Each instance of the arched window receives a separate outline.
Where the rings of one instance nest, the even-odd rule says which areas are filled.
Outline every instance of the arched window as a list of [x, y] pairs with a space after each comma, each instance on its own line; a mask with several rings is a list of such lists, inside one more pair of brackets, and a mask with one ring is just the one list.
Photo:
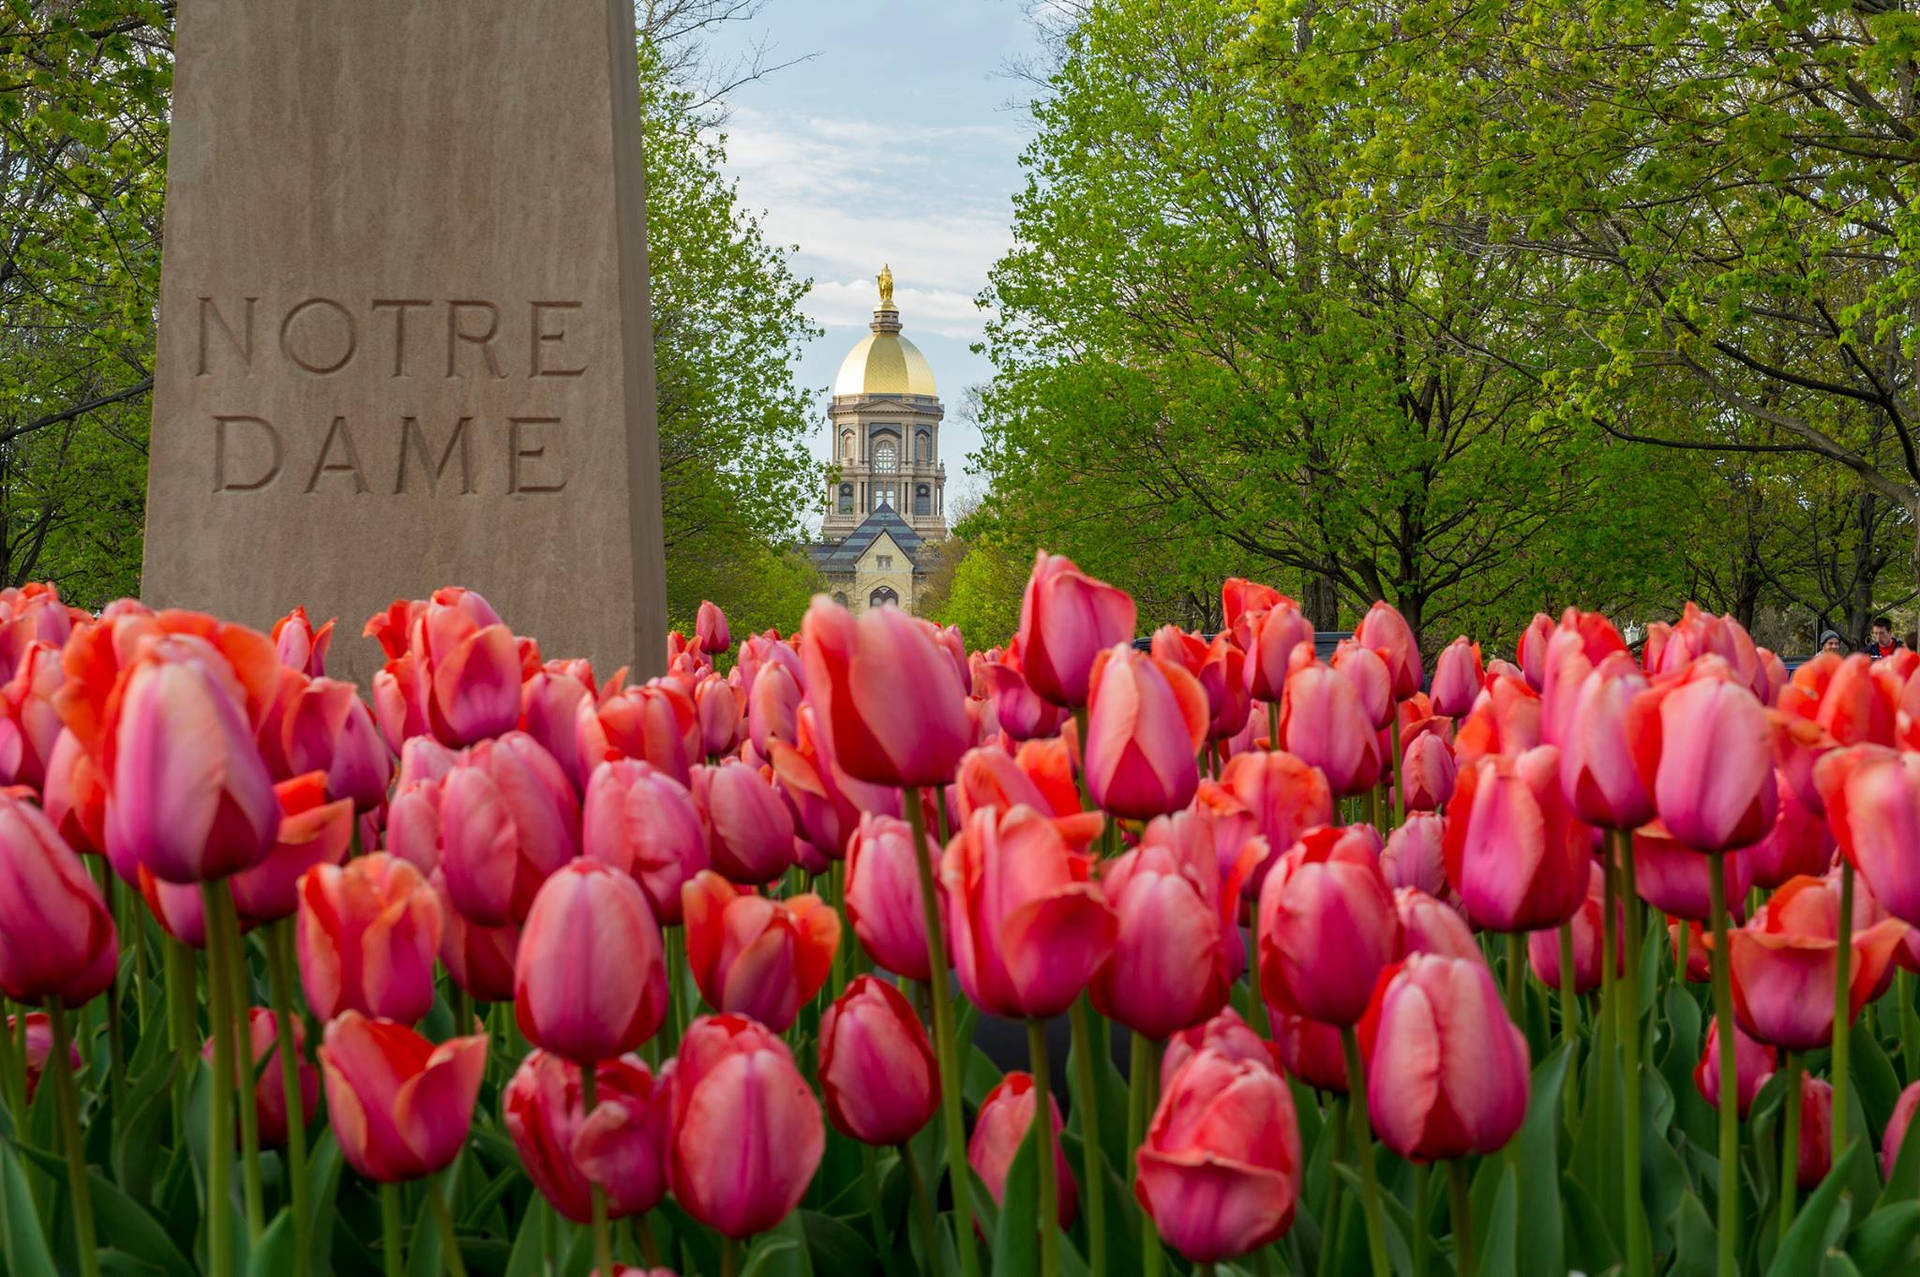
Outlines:
[[914, 512], [917, 516], [928, 516], [931, 512], [931, 506], [930, 489], [928, 485], [923, 484], [917, 486], [915, 495]]
[[929, 431], [921, 430], [916, 433], [916, 461], [920, 463], [929, 463], [932, 459], [931, 443]]
[[855, 460], [855, 436], [853, 431], [847, 430], [841, 433], [841, 460], [849, 462]]
[[895, 488], [891, 483], [877, 483], [873, 489], [873, 494], [872, 508], [876, 510], [882, 507], [893, 508], [895, 504], [894, 498]]
[[839, 488], [838, 510], [840, 514], [851, 515], [854, 511], [854, 492], [852, 483], [842, 483]]
[[835, 591], [832, 596], [834, 602], [843, 608], [847, 606], [847, 597], [844, 591]]
[[888, 438], [875, 441], [873, 448], [873, 469], [882, 472], [893, 472], [897, 467], [897, 453], [895, 443]]
[[882, 586], [875, 589], [869, 597], [869, 607], [897, 606], [899, 601], [897, 593], [891, 588], [886, 586]]

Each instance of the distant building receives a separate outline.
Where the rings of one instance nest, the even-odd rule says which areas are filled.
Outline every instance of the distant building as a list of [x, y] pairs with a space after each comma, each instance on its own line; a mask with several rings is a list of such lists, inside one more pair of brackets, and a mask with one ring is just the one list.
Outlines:
[[835, 597], [857, 613], [873, 606], [897, 605], [912, 610], [931, 559], [929, 544], [947, 536], [944, 508], [945, 469], [939, 460], [939, 425], [944, 414], [930, 366], [916, 346], [903, 337], [889, 268], [880, 274], [880, 303], [871, 322], [871, 334], [849, 351], [836, 376], [828, 415], [834, 443], [834, 461], [828, 468], [826, 510], [819, 541], [808, 550]]

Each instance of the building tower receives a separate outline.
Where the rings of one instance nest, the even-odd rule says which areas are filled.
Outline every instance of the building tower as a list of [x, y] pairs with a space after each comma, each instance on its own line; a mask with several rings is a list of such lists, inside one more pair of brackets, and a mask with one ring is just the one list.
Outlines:
[[939, 459], [939, 425], [944, 414], [930, 365], [915, 345], [904, 337], [889, 267], [878, 276], [879, 300], [868, 335], [847, 354], [836, 375], [828, 414], [834, 454], [826, 476], [826, 510], [818, 543], [809, 550], [836, 596], [856, 611], [879, 605], [914, 606], [917, 582], [929, 565], [924, 544], [947, 536], [944, 512], [945, 470]]

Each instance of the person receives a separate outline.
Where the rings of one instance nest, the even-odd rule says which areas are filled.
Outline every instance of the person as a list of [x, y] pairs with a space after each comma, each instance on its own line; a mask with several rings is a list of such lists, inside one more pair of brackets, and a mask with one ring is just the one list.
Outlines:
[[1831, 653], [1844, 656], [1846, 652], [1846, 645], [1839, 633], [1831, 629], [1821, 631], [1818, 647], [1820, 653]]
[[1884, 615], [1874, 617], [1871, 629], [1871, 638], [1866, 650], [1871, 659], [1878, 660], [1890, 656], [1901, 647], [1900, 641], [1894, 636], [1892, 619]]

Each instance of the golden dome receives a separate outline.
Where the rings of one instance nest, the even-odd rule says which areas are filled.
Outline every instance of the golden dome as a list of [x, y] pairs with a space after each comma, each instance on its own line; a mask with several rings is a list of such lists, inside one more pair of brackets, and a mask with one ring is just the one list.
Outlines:
[[914, 395], [938, 397], [930, 364], [915, 345], [895, 332], [879, 331], [861, 340], [846, 356], [835, 378], [832, 389], [834, 395]]

